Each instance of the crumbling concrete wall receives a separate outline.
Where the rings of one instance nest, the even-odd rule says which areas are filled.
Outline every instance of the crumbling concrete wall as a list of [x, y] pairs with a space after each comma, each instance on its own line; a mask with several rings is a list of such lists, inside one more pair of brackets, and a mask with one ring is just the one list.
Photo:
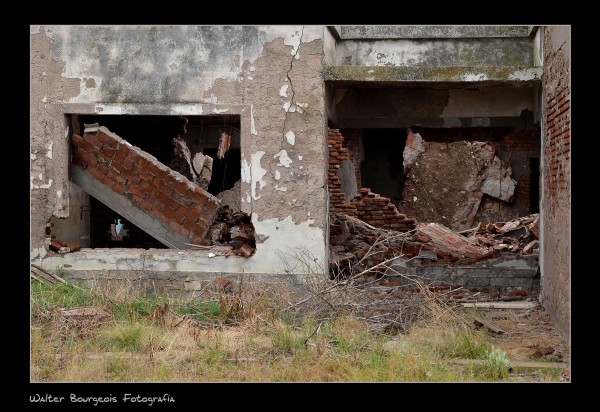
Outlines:
[[543, 87], [544, 123], [542, 171], [543, 192], [542, 197], [542, 234], [541, 245], [542, 303], [548, 311], [555, 326], [566, 337], [570, 339], [571, 269], [571, 178], [570, 137], [570, 107], [571, 51], [570, 26], [545, 26], [543, 30], [543, 52], [544, 68]]
[[244, 272], [274, 273], [282, 270], [281, 253], [295, 254], [299, 250], [305, 251], [313, 268], [325, 272], [327, 265], [326, 242], [326, 128], [323, 81], [321, 75], [323, 63], [323, 26], [31, 26], [31, 99], [31, 258], [42, 259], [46, 254], [44, 239], [45, 226], [51, 216], [67, 217], [69, 208], [69, 139], [68, 114], [137, 114], [172, 115], [235, 114], [241, 117], [241, 209], [252, 216], [257, 236], [257, 253], [244, 262]]
[[403, 155], [403, 162], [406, 178], [399, 207], [402, 212], [415, 217], [421, 222], [437, 222], [456, 230], [463, 230], [472, 227], [482, 198], [486, 195], [508, 202], [512, 201], [517, 182], [511, 178], [512, 170], [497, 157], [493, 147], [484, 142], [461, 140], [449, 143], [426, 141], [420, 134], [409, 131]]
[[[418, 132], [425, 141], [434, 143], [435, 148], [456, 148], [456, 142], [486, 142], [494, 150], [495, 154], [503, 163], [504, 167], [510, 166], [511, 177], [516, 183], [511, 201], [505, 201], [484, 193], [475, 211], [475, 217], [471, 220], [471, 224], [507, 221], [522, 216], [537, 212], [539, 206], [530, 202], [537, 196], [531, 196], [530, 185], [532, 177], [536, 178], [535, 171], [531, 169], [531, 159], [540, 159], [540, 132], [538, 128], [526, 129], [497, 127], [465, 128], [431, 128], [413, 127], [414, 132]], [[458, 158], [433, 157], [434, 165], [432, 173], [440, 175], [431, 181], [433, 185], [427, 189], [427, 195], [437, 199], [432, 203], [439, 203], [441, 215], [437, 214], [433, 211], [421, 208], [414, 212], [420, 221], [433, 221], [445, 223], [441, 216], [449, 217], [443, 212], [447, 209], [451, 211], [453, 205], [444, 189], [450, 190], [450, 186], [443, 186], [441, 192], [435, 188], [445, 182], [454, 186], [463, 177], [465, 181], [470, 179], [466, 170], [470, 168], [471, 152], [466, 153], [463, 162]], [[415, 185], [409, 174], [404, 203], [400, 208], [402, 212], [410, 214], [413, 208], [414, 196], [421, 197], [425, 196], [425, 186]], [[450, 170], [448, 175], [435, 166], [440, 162], [444, 163], [441, 167]], [[455, 226], [458, 230], [463, 226]], [[419, 190], [424, 196], [419, 196]]]

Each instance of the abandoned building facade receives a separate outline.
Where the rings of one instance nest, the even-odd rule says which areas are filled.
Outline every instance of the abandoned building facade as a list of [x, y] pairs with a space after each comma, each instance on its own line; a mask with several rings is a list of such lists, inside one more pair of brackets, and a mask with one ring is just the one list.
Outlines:
[[[540, 216], [524, 230], [536, 234], [526, 251], [535, 253], [535, 264], [524, 258], [514, 262], [541, 275], [541, 302], [564, 337], [570, 334], [570, 27], [561, 26], [280, 26], [30, 26], [31, 261], [51, 271], [61, 267], [68, 278], [91, 285], [97, 278], [141, 270], [153, 282], [173, 289], [194, 291], [207, 280], [240, 274], [266, 283], [285, 277], [328, 273], [334, 236], [332, 213], [350, 215], [376, 227], [406, 232], [431, 221], [455, 233], [536, 214]], [[455, 277], [461, 270], [438, 265], [436, 274], [451, 270]], [[502, 262], [493, 268], [500, 273], [508, 266]], [[436, 236], [432, 226], [424, 237]]]

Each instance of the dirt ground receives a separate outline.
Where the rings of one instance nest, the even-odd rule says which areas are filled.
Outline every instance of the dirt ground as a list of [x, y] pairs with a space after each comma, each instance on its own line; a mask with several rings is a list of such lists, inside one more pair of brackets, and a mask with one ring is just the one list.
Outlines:
[[472, 295], [477, 295], [480, 302], [504, 302], [508, 301], [519, 302], [532, 302], [537, 306], [527, 309], [498, 309], [464, 308], [458, 302], [452, 305], [452, 296], [446, 301], [458, 311], [463, 313], [468, 319], [481, 318], [500, 328], [505, 333], [495, 333], [483, 326], [479, 326], [489, 332], [491, 342], [503, 351], [515, 366], [510, 381], [545, 381], [543, 371], [551, 372], [556, 376], [556, 369], [561, 367], [562, 371], [560, 380], [564, 382], [570, 381], [570, 355], [569, 344], [553, 327], [548, 315], [539, 303], [539, 282], [530, 293], [525, 296], [515, 297], [515, 293], [511, 294], [486, 293], [466, 291], [460, 301], [473, 301]]

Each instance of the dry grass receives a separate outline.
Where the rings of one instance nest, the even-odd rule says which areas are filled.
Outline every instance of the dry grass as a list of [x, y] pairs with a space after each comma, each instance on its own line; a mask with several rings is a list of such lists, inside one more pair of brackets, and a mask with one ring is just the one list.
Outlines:
[[[64, 286], [53, 287], [32, 285], [31, 380], [59, 382], [396, 382], [451, 382], [512, 380], [490, 361], [492, 344], [507, 352], [508, 358], [524, 356], [521, 346], [536, 340], [523, 332], [516, 341], [494, 337], [482, 330], [475, 330], [468, 312], [455, 310], [438, 301], [433, 294], [423, 291], [423, 309], [408, 333], [374, 332], [370, 323], [352, 314], [325, 310], [300, 312], [288, 310], [291, 298], [284, 289], [268, 291], [246, 285], [230, 294], [208, 294], [204, 303], [197, 299], [192, 303], [155, 295], [145, 296], [133, 287], [119, 288], [116, 284], [84, 293]], [[84, 338], [79, 334], [59, 333], [50, 315], [59, 309], [87, 305], [101, 306], [113, 314], [114, 322], [98, 325]], [[465, 367], [452, 362], [456, 358], [481, 359], [481, 364]], [[561, 371], [533, 377], [529, 380], [559, 381]], [[506, 330], [522, 327], [501, 323]], [[211, 308], [197, 316], [198, 308]]]

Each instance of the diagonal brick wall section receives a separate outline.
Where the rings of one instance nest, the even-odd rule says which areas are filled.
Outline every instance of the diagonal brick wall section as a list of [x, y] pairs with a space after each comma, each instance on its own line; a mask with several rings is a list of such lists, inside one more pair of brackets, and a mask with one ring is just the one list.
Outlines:
[[190, 247], [184, 243], [200, 243], [205, 237], [210, 226], [214, 221], [220, 201], [190, 181], [182, 175], [161, 163], [153, 156], [130, 144], [104, 127], [87, 127], [83, 136], [74, 134], [72, 138], [72, 179], [86, 191], [137, 225], [142, 229], [169, 247], [183, 249]]

